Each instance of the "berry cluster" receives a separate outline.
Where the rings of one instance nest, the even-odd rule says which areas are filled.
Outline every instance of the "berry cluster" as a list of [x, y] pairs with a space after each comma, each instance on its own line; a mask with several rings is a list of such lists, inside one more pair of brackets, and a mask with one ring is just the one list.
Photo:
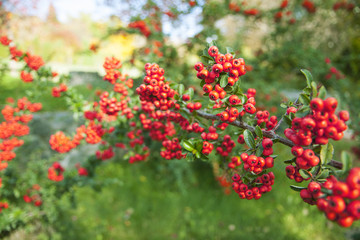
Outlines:
[[352, 12], [355, 7], [355, 4], [347, 2], [346, 0], [344, 0], [334, 3], [333, 8], [334, 11], [336, 11], [340, 9], [343, 9], [349, 11], [347, 12]]
[[298, 146], [294, 146], [293, 148], [292, 146], [291, 153], [296, 157], [296, 161], [295, 162], [298, 168], [307, 170], [308, 169], [312, 167], [317, 166], [320, 162], [320, 160], [318, 156], [316, 156], [312, 149], [305, 149], [305, 151], [302, 147]]
[[326, 217], [332, 221], [336, 221], [340, 225], [344, 227], [350, 227], [354, 221], [360, 219], [360, 201], [356, 199], [360, 196], [360, 168], [354, 168], [350, 170], [345, 182], [339, 181], [333, 176], [329, 177], [325, 183], [321, 184], [311, 181], [306, 189], [301, 190], [300, 195], [304, 201], [312, 205], [316, 204], [319, 210], [325, 213]]
[[257, 121], [257, 125], [261, 125], [261, 123], [265, 122], [267, 130], [270, 130], [274, 128], [277, 124], [278, 123], [277, 118], [276, 116], [271, 116], [269, 119], [269, 112], [265, 110], [266, 111], [257, 111], [256, 114]]
[[243, 183], [242, 177], [238, 174], [237, 173], [232, 176], [232, 182], [233, 180], [232, 186], [233, 190], [237, 193], [241, 199], [245, 199], [245, 198], [249, 200], [253, 199], [258, 200], [264, 193], [269, 192], [272, 190], [272, 186], [274, 183], [275, 175], [271, 172], [267, 173], [269, 174], [262, 174], [264, 175], [258, 177], [254, 182], [250, 182], [246, 185], [244, 181]]
[[37, 184], [33, 185], [32, 188], [28, 189], [27, 190], [27, 194], [23, 196], [24, 201], [27, 203], [31, 203], [31, 202], [36, 206], [38, 207], [42, 205], [43, 202], [41, 196], [39, 192], [40, 190], [40, 186]]
[[146, 153], [142, 154], [140, 154], [136, 153], [135, 155], [130, 157], [129, 160], [129, 162], [130, 164], [141, 161], [145, 161], [150, 154], [149, 148], [145, 146], [146, 147], [143, 147], [142, 151]]
[[83, 167], [82, 168], [78, 162], [75, 166], [77, 169], [79, 177], [80, 176], [88, 176], [88, 172], [86, 168]]
[[0, 213], [1, 213], [3, 209], [7, 209], [9, 206], [7, 202], [0, 202]]
[[221, 144], [222, 145], [216, 148], [217, 153], [224, 157], [226, 157], [230, 154], [232, 150], [235, 146], [235, 142], [231, 139], [230, 135], [225, 135]]
[[316, 12], [316, 8], [313, 2], [309, 0], [305, 0], [302, 2], [302, 6], [310, 13], [314, 13]]
[[151, 103], [158, 109], [165, 111], [174, 107], [174, 101], [172, 100], [175, 94], [174, 90], [170, 88], [169, 84], [165, 80], [164, 73], [165, 73], [164, 69], [160, 68], [158, 64], [155, 63], [153, 64], [148, 63], [145, 65], [146, 75], [144, 78], [144, 83], [139, 86], [136, 90], [139, 97], [143, 104]]
[[347, 130], [347, 125], [344, 123], [349, 119], [349, 115], [347, 111], [340, 111], [337, 117], [335, 113], [338, 104], [335, 98], [330, 97], [325, 100], [319, 98], [315, 98], [311, 100], [310, 105], [313, 113], [301, 118], [297, 117], [293, 119], [291, 128], [287, 128], [284, 133], [287, 138], [291, 140], [294, 144], [303, 146], [307, 146], [313, 143], [318, 144], [324, 145], [328, 143], [328, 139], [338, 140], [342, 139], [343, 135], [343, 131]]
[[289, 165], [285, 168], [285, 169], [287, 177], [292, 180], [294, 180], [299, 183], [300, 183], [305, 180], [309, 180], [309, 177], [308, 179], [304, 179], [301, 175], [299, 171], [301, 169], [296, 165], [297, 166]]
[[128, 27], [130, 28], [139, 29], [142, 34], [146, 37], [149, 37], [151, 35], [151, 31], [144, 21], [143, 20], [139, 20], [137, 21], [136, 21], [129, 23]]
[[171, 140], [165, 140], [162, 142], [162, 146], [166, 149], [160, 152], [160, 156], [168, 160], [173, 159], [181, 159], [186, 157], [186, 154], [182, 154], [181, 147], [181, 146], [179, 143], [179, 142], [178, 138], [174, 138]]
[[65, 171], [63, 167], [58, 162], [54, 162], [52, 166], [48, 169], [48, 179], [54, 181], [62, 181], [64, 179], [63, 172]]
[[64, 92], [68, 91], [67, 90], [67, 86], [63, 83], [62, 83], [57, 87], [53, 87], [52, 90], [52, 96], [55, 97], [61, 97], [61, 93]]
[[271, 157], [267, 157], [264, 159], [263, 157], [259, 157], [255, 155], [249, 155], [246, 153], [242, 153], [240, 156], [244, 164], [243, 166], [245, 171], [252, 172], [256, 174], [260, 174], [263, 170], [268, 169], [273, 167], [274, 163], [274, 159]]
[[114, 152], [112, 147], [109, 147], [109, 148], [102, 151], [98, 150], [96, 152], [96, 156], [98, 159], [105, 160], [111, 159], [114, 155]]

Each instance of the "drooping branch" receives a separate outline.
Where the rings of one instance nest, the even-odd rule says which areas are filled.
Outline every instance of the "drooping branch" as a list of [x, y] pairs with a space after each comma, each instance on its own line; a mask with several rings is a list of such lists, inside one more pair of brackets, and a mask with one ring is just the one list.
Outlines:
[[[287, 146], [292, 147], [296, 145], [291, 141], [278, 135], [272, 130], [262, 130], [263, 136], [268, 137], [266, 138], [276, 139], [281, 143]], [[255, 133], [255, 127], [251, 126], [244, 122], [237, 120], [236, 120], [232, 122], [228, 122], [229, 125], [232, 125], [240, 128], [249, 130], [253, 133]], [[197, 116], [207, 119], [214, 120], [220, 120], [220, 117], [203, 111], [196, 111]], [[328, 164], [338, 169], [342, 169], [344, 165], [340, 162], [333, 160], [331, 160]], [[191, 114], [189, 110], [188, 109], [184, 109], [187, 113]]]

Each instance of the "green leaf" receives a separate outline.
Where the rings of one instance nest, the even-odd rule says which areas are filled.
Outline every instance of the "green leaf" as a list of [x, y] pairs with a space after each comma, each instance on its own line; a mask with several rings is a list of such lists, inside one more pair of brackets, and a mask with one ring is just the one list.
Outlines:
[[320, 158], [322, 165], [324, 165], [328, 163], [332, 158], [333, 157], [334, 149], [333, 145], [331, 143], [327, 143], [329, 144], [323, 145], [321, 147], [320, 154]]
[[342, 151], [341, 154], [341, 162], [343, 163], [343, 167], [342, 169], [343, 173], [347, 173], [350, 169], [352, 164], [351, 159], [351, 158], [348, 152], [344, 151]]
[[219, 107], [221, 108], [216, 108], [210, 111], [214, 114], [217, 114], [222, 112], [226, 110], [225, 109], [228, 107]]
[[284, 118], [285, 123], [290, 127], [292, 126], [292, 121], [288, 115], [285, 115]]
[[310, 95], [311, 93], [312, 92], [310, 87], [307, 87], [303, 89], [303, 91], [305, 94]]
[[305, 69], [301, 69], [300, 71], [304, 74], [306, 78], [308, 88], [309, 87], [311, 87], [311, 83], [313, 80], [312, 74], [310, 73], [311, 72]]
[[194, 146], [192, 145], [190, 141], [186, 140], [182, 140], [180, 144], [181, 144], [182, 147], [188, 151], [192, 152], [194, 150]]
[[205, 84], [205, 80], [203, 79], [202, 79], [200, 85], [202, 88]]
[[326, 179], [330, 174], [329, 170], [328, 169], [324, 169], [317, 177], [317, 179]]
[[318, 97], [322, 99], [324, 99], [326, 97], [327, 93], [326, 88], [323, 86], [319, 89], [319, 93]]
[[246, 143], [250, 148], [254, 149], [256, 147], [255, 140], [253, 135], [249, 130], [245, 130], [244, 133], [244, 139]]
[[317, 96], [317, 84], [315, 82], [311, 82], [312, 94], [312, 96], [313, 98]]
[[304, 179], [311, 178], [311, 176], [309, 172], [305, 170], [301, 169], [299, 171], [300, 174]]
[[228, 82], [228, 76], [227, 75], [223, 75], [220, 80], [220, 86], [223, 88], [227, 86]]
[[256, 126], [255, 129], [255, 133], [259, 138], [263, 138], [263, 134], [261, 128], [258, 126]]
[[295, 191], [299, 192], [304, 189], [308, 189], [306, 187], [302, 187], [293, 185], [290, 185], [290, 188]]
[[183, 84], [179, 84], [178, 89], [178, 91], [179, 95], [183, 95], [185, 88]]
[[287, 104], [283, 103], [282, 104], [281, 102], [280, 107], [286, 109], [288, 108]]
[[247, 101], [248, 100], [246, 95], [242, 94], [239, 96], [239, 97], [241, 101], [242, 104], [245, 104]]
[[304, 105], [308, 105], [310, 104], [310, 100], [309, 96], [303, 93], [301, 93], [299, 97], [300, 102], [304, 104]]
[[240, 86], [240, 81], [238, 81], [234, 84], [232, 94], [237, 95], [239, 95], [238, 90], [239, 92]]
[[187, 94], [191, 97], [189, 98], [192, 99], [194, 95], [194, 89], [192, 88], [190, 88], [186, 90], [185, 94]]

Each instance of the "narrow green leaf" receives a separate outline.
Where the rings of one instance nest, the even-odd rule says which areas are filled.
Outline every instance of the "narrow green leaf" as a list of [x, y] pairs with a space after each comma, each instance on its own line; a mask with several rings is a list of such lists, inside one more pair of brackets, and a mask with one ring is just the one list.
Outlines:
[[309, 87], [311, 87], [311, 83], [313, 80], [312, 74], [310, 73], [311, 72], [305, 69], [301, 69], [300, 71], [304, 74], [306, 78], [308, 88]]
[[263, 138], [263, 134], [261, 128], [258, 126], [257, 125], [255, 129], [255, 133], [259, 138]]
[[330, 173], [328, 169], [324, 169], [317, 177], [318, 181], [320, 179], [326, 179], [330, 174]]
[[287, 109], [288, 107], [285, 103], [281, 103], [280, 106], [282, 108]]
[[189, 88], [185, 93], [189, 95], [190, 97], [190, 99], [192, 99], [194, 95], [194, 89], [193, 88]]
[[216, 108], [212, 110], [213, 115], [214, 114], [217, 114], [222, 112], [226, 110], [225, 109], [228, 107], [219, 107], [221, 108]]
[[285, 115], [284, 118], [285, 123], [290, 127], [292, 126], [292, 121], [288, 115]]
[[308, 189], [306, 187], [302, 187], [293, 185], [290, 185], [290, 188], [295, 191], [299, 192], [304, 189]]
[[245, 130], [244, 133], [244, 139], [246, 143], [250, 148], [254, 149], [256, 147], [255, 140], [253, 135], [249, 130]]
[[301, 94], [300, 94], [299, 98], [300, 102], [304, 104], [304, 105], [308, 105], [310, 104], [310, 100], [309, 96], [303, 93]]
[[311, 178], [311, 176], [309, 172], [305, 170], [301, 169], [299, 171], [300, 174], [304, 179]]
[[332, 158], [333, 157], [334, 149], [333, 145], [331, 143], [327, 143], [329, 144], [323, 145], [321, 147], [320, 154], [320, 158], [322, 165], [324, 165], [328, 163]]
[[342, 151], [341, 154], [341, 161], [343, 164], [342, 172], [347, 173], [350, 169], [352, 164], [351, 159], [351, 158], [348, 152], [344, 151]]
[[312, 96], [314, 99], [317, 95], [317, 84], [315, 82], [311, 82], [312, 94]]
[[323, 86], [319, 89], [319, 93], [318, 97], [322, 99], [324, 99], [326, 97], [327, 93], [326, 88]]
[[194, 146], [192, 145], [190, 141], [186, 140], [182, 140], [180, 144], [181, 144], [181, 146], [188, 151], [192, 152], [194, 150]]
[[178, 91], [179, 95], [183, 95], [185, 88], [183, 84], [179, 84], [178, 89]]
[[223, 88], [227, 86], [228, 82], [228, 76], [227, 75], [223, 75], [220, 80], [220, 86]]

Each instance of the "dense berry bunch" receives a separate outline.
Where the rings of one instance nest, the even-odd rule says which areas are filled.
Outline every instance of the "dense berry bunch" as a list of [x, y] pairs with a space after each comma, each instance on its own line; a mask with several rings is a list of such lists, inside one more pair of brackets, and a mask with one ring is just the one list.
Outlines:
[[299, 183], [300, 183], [305, 180], [309, 180], [308, 179], [304, 179], [301, 175], [299, 171], [300, 169], [297, 165], [293, 166], [294, 165], [289, 165], [284, 169], [286, 170], [286, 174], [288, 178], [294, 180]]
[[98, 159], [105, 160], [111, 159], [114, 155], [114, 152], [112, 147], [109, 147], [109, 148], [102, 151], [98, 150], [96, 152], [96, 156]]
[[160, 152], [160, 156], [168, 160], [173, 159], [181, 159], [186, 157], [186, 154], [182, 154], [181, 148], [178, 138], [174, 138], [171, 140], [165, 140], [162, 142], [162, 146], [166, 149]]
[[293, 119], [291, 128], [285, 129], [285, 136], [292, 141], [295, 145], [307, 146], [313, 143], [318, 144], [324, 145], [328, 143], [328, 139], [338, 140], [342, 139], [343, 135], [343, 131], [347, 130], [347, 125], [344, 123], [349, 119], [349, 115], [347, 111], [340, 111], [338, 115], [334, 114], [338, 104], [336, 99], [331, 97], [324, 100], [317, 98], [311, 99], [310, 106], [313, 113], [301, 118], [297, 117]]
[[149, 37], [151, 35], [151, 31], [150, 29], [143, 20], [139, 20], [137, 21], [136, 21], [129, 23], [128, 27], [130, 28], [139, 29], [142, 34], [147, 37]]
[[247, 184], [243, 181], [241, 176], [237, 173], [232, 176], [233, 184], [232, 182], [232, 187], [235, 192], [239, 194], [240, 199], [245, 199], [245, 198], [249, 200], [253, 199], [258, 200], [262, 195], [263, 194], [272, 190], [272, 186], [274, 183], [275, 175], [271, 172], [267, 173], [269, 174], [263, 174], [263, 175], [256, 178], [255, 181], [247, 183]]
[[64, 179], [63, 172], [65, 171], [63, 167], [58, 162], [54, 162], [52, 166], [48, 169], [48, 179], [54, 181], [62, 181]]
[[64, 92], [66, 92], [68, 88], [67, 87], [64, 83], [62, 83], [57, 87], [53, 87], [52, 90], [52, 96], [55, 97], [61, 97], [61, 93]]
[[316, 12], [316, 8], [313, 2], [309, 0], [305, 0], [302, 2], [302, 6], [310, 13], [314, 13]]
[[42, 205], [43, 201], [42, 200], [41, 195], [39, 191], [40, 191], [40, 186], [38, 184], [34, 184], [32, 188], [28, 189], [26, 195], [23, 196], [24, 201], [27, 203], [32, 203], [36, 206], [38, 207]]
[[245, 171], [252, 172], [256, 174], [260, 174], [263, 170], [273, 167], [274, 161], [272, 157], [267, 157], [264, 159], [263, 157], [259, 157], [255, 155], [248, 155], [247, 153], [243, 153], [240, 155], [242, 162], [243, 160], [244, 164], [243, 166]]
[[158, 109], [165, 111], [174, 107], [174, 103], [173, 99], [175, 92], [169, 85], [165, 80], [164, 73], [165, 73], [164, 69], [160, 68], [158, 64], [154, 63], [154, 64], [147, 63], [145, 66], [146, 74], [143, 81], [144, 83], [139, 86], [136, 90], [137, 94], [141, 97], [139, 97], [143, 104], [141, 105], [151, 103]]
[[350, 227], [354, 221], [360, 219], [360, 202], [358, 199], [360, 195], [360, 168], [354, 168], [350, 170], [349, 174], [344, 182], [338, 180], [333, 176], [329, 177], [325, 183], [310, 182], [307, 188], [300, 191], [300, 196], [304, 201], [312, 205], [316, 204], [319, 210], [325, 213], [326, 217], [330, 220], [335, 221], [340, 225], [344, 227]]
[[130, 164], [141, 161], [145, 161], [150, 154], [149, 148], [147, 147], [143, 147], [142, 150], [145, 153], [143, 154], [138, 154], [138, 153], [133, 156], [132, 155], [129, 159], [129, 162]]
[[114, 57], [108, 58], [110, 57], [107, 57], [103, 65], [104, 68], [106, 73], [104, 77], [104, 80], [108, 81], [112, 84], [114, 84], [121, 75], [121, 73], [119, 70], [122, 66], [122, 64], [120, 60]]
[[230, 154], [232, 150], [235, 146], [235, 142], [231, 139], [230, 135], [225, 135], [221, 144], [221, 146], [217, 147], [216, 150], [218, 154], [224, 157], [226, 157]]

